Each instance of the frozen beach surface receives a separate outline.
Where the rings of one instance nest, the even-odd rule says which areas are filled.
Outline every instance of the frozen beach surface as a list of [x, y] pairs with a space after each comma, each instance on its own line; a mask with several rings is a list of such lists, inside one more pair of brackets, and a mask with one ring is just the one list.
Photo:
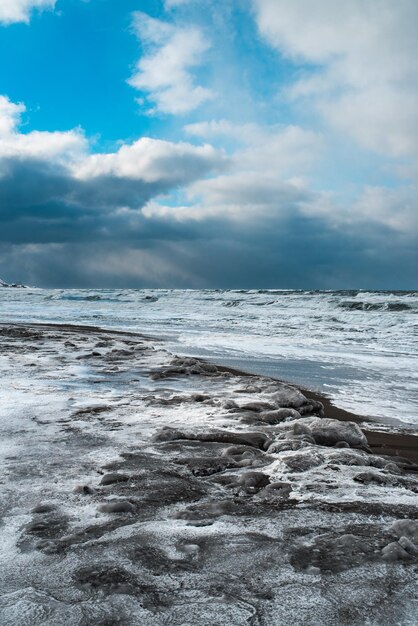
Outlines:
[[413, 427], [418, 425], [418, 292], [311, 291], [295, 290], [166, 290], [29, 289], [0, 289], [0, 307], [2, 322], [80, 324], [145, 333], [153, 336], [164, 337], [167, 346], [173, 353], [207, 359], [260, 375], [271, 376], [327, 394], [338, 407], [358, 414], [391, 420], [395, 418]]
[[166, 625], [181, 626], [275, 626], [288, 624], [310, 626], [412, 626], [417, 623], [418, 515], [416, 467], [407, 458], [372, 455], [366, 435], [357, 423], [336, 421], [325, 415], [322, 404], [292, 386], [266, 377], [241, 375], [196, 358], [172, 356], [161, 342], [133, 334], [75, 326], [0, 326], [0, 412], [2, 475], [1, 506], [0, 623], [15, 626]]

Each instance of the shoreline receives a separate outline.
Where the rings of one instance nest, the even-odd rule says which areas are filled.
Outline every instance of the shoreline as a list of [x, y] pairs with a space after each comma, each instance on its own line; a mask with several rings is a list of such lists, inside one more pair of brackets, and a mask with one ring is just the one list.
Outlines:
[[[377, 421], [388, 424], [396, 429], [403, 428], [414, 428], [395, 419], [391, 420], [355, 414], [334, 405], [332, 399], [326, 395], [297, 384], [273, 377], [246, 371], [242, 369], [218, 364], [214, 359], [198, 359], [215, 364], [220, 372], [228, 372], [237, 376], [259, 377], [282, 383], [288, 384], [299, 390], [310, 399], [321, 402], [324, 406], [325, 417], [345, 422], [351, 421], [361, 426], [367, 438], [369, 446], [374, 454], [403, 458], [417, 465], [414, 471], [418, 471], [418, 435], [406, 432], [385, 432], [373, 429], [373, 423]], [[0, 328], [9, 326], [16, 327], [37, 327], [45, 329], [55, 329], [70, 333], [75, 331], [88, 334], [95, 332], [120, 336], [129, 336], [151, 340], [164, 344], [163, 339], [130, 330], [110, 329], [98, 326], [39, 322], [28, 322], [8, 323], [0, 322]]]
[[[301, 391], [310, 399], [321, 402], [324, 406], [324, 412], [326, 417], [345, 422], [351, 421], [360, 425], [368, 440], [369, 446], [374, 454], [391, 456], [402, 457], [411, 461], [418, 466], [418, 434], [416, 435], [404, 432], [384, 432], [373, 429], [372, 425], [378, 418], [358, 415], [334, 405], [331, 398], [322, 393], [310, 390], [305, 387], [272, 377], [262, 376], [272, 380], [285, 383], [290, 384]], [[239, 369], [227, 366], [217, 365], [219, 370], [239, 375], [254, 377], [259, 375]], [[388, 420], [389, 424], [395, 427], [404, 425], [399, 421], [395, 420]]]

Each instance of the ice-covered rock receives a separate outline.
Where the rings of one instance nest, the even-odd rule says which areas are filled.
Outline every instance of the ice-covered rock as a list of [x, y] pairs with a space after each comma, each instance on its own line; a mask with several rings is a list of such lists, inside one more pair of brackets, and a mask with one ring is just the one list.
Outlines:
[[399, 537], [398, 541], [391, 542], [382, 549], [382, 556], [384, 560], [391, 562], [395, 562], [399, 560], [416, 560], [418, 556], [418, 520], [403, 519], [395, 522], [391, 527], [392, 532]]
[[[1, 405], [8, 417], [1, 422], [4, 448], [11, 451], [2, 479], [11, 498], [2, 521], [0, 624], [95, 624], [138, 623], [142, 626], [200, 624], [307, 624], [382, 624], [382, 614], [386, 625], [414, 623], [418, 532], [415, 471], [400, 457], [378, 456], [361, 446], [364, 436], [356, 425], [306, 415], [316, 409], [309, 399], [271, 379], [243, 377], [195, 359], [175, 358], [152, 340], [98, 329], [6, 326], [0, 332]], [[150, 381], [150, 373], [169, 372], [172, 366], [186, 373], [161, 382]], [[304, 402], [299, 408], [281, 407], [271, 395], [286, 390], [287, 403]], [[86, 365], [79, 365], [78, 354], [96, 354]], [[253, 420], [244, 425], [243, 413]]]
[[367, 446], [368, 443], [365, 435], [358, 425], [353, 422], [345, 422], [328, 418], [314, 418], [306, 418], [306, 423], [310, 428], [316, 443], [320, 445], [329, 446], [333, 446], [341, 442], [345, 442], [351, 446]]
[[279, 440], [274, 442], [269, 446], [268, 451], [269, 454], [278, 454], [285, 451], [294, 451], [309, 447], [311, 443], [305, 440], [301, 439], [287, 439], [285, 440]]
[[399, 542], [398, 542], [405, 551], [409, 554], [413, 556], [418, 557], [418, 547], [408, 538], [404, 536], [402, 536], [399, 540]]
[[105, 474], [101, 480], [100, 484], [105, 486], [120, 482], [125, 482], [129, 480], [129, 476], [125, 474], [114, 472], [115, 473], [111, 473]]
[[352, 479], [355, 481], [364, 484], [370, 484], [385, 485], [391, 480], [387, 476], [383, 475], [375, 470], [369, 470], [358, 474]]
[[103, 504], [99, 507], [99, 510], [104, 513], [133, 513], [135, 510], [133, 504], [126, 500], [118, 500], [116, 501], [110, 502]]
[[168, 367], [164, 367], [154, 373], [153, 378], [157, 380], [170, 377], [198, 375], [203, 376], [214, 376], [219, 374], [218, 368], [215, 365], [198, 359], [185, 357], [176, 357]]
[[389, 562], [394, 562], [400, 560], [408, 559], [409, 555], [407, 551], [397, 542], [392, 542], [386, 546], [382, 550], [382, 555], [383, 559]]
[[279, 453], [285, 451], [294, 451], [314, 445], [316, 445], [310, 428], [301, 422], [294, 422], [292, 429], [277, 434], [276, 438], [268, 448], [268, 453]]
[[180, 440], [227, 443], [234, 445], [247, 445], [262, 449], [266, 449], [270, 443], [269, 439], [264, 433], [254, 432], [235, 432], [218, 430], [204, 432], [186, 431], [176, 429], [168, 427], [164, 427], [156, 433], [153, 438], [155, 442], [160, 442]]
[[259, 416], [260, 420], [268, 424], [272, 424], [273, 425], [285, 421], [289, 421], [302, 418], [300, 412], [295, 409], [289, 407], [287, 408], [279, 408], [281, 409], [263, 411]]
[[282, 459], [285, 465], [291, 470], [299, 472], [303, 472], [309, 470], [322, 464], [325, 462], [325, 457], [311, 447], [306, 449], [300, 450], [285, 456]]
[[274, 405], [271, 404], [271, 403], [259, 401], [258, 402], [254, 401], [241, 405], [241, 409], [249, 411], [253, 411], [257, 413], [264, 411], [268, 411], [272, 409], [274, 409]]
[[309, 400], [297, 389], [288, 385], [282, 384], [279, 386], [277, 386], [277, 390], [271, 396], [274, 401], [279, 408], [291, 408], [298, 409], [304, 405], [309, 404]]
[[247, 472], [241, 475], [238, 479], [237, 483], [242, 490], [248, 493], [254, 493], [265, 487], [270, 484], [270, 480], [268, 476], [261, 472]]
[[[255, 448], [251, 446], [247, 445], [235, 445], [227, 448], [222, 451], [222, 456], [231, 458], [235, 462], [237, 466], [246, 467], [251, 466], [258, 465], [263, 462], [263, 452], [259, 448]], [[268, 462], [268, 457], [265, 461]]]
[[397, 521], [392, 525], [391, 530], [399, 537], [406, 537], [411, 540], [414, 544], [418, 544], [418, 520], [403, 519]]

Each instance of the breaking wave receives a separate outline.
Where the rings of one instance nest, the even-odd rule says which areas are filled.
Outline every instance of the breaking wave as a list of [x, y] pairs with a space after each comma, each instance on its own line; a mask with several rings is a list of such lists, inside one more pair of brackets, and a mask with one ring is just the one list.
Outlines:
[[378, 303], [359, 301], [351, 301], [347, 302], [343, 302], [339, 303], [338, 307], [346, 310], [367, 311], [383, 311], [394, 312], [411, 311], [415, 309], [412, 306], [406, 303], [396, 302], [390, 302]]

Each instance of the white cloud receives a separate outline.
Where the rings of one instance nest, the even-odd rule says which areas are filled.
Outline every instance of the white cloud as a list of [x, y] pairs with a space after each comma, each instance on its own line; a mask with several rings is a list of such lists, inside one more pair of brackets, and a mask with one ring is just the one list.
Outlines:
[[155, 105], [153, 111], [172, 114], [184, 114], [196, 108], [204, 102], [213, 97], [213, 93], [209, 89], [195, 84], [192, 69], [200, 65], [203, 55], [211, 46], [199, 28], [192, 26], [182, 27], [152, 18], [141, 12], [135, 12], [134, 17], [134, 27], [138, 37], [147, 51], [140, 59], [137, 65], [137, 71], [128, 82], [137, 89], [149, 93], [148, 99]]
[[6, 136], [11, 134], [19, 123], [21, 114], [27, 109], [23, 104], [18, 104], [11, 102], [6, 96], [0, 96], [0, 136]]
[[252, 174], [239, 173], [229, 176], [222, 176], [195, 184], [190, 187], [187, 194], [190, 204], [171, 206], [156, 202], [152, 200], [142, 209], [143, 215], [148, 218], [158, 218], [164, 220], [181, 222], [194, 221], [198, 222], [212, 219], [219, 220], [226, 220], [242, 224], [250, 228], [255, 224], [269, 223], [271, 219], [276, 220], [285, 219], [294, 214], [300, 212], [300, 205], [308, 198], [310, 193], [294, 184]]
[[285, 218], [298, 210], [297, 205], [311, 196], [301, 174], [307, 173], [323, 147], [321, 138], [315, 133], [293, 126], [263, 126], [256, 124], [234, 124], [226, 120], [214, 121], [186, 125], [185, 131], [189, 134], [210, 139], [218, 136], [234, 138], [238, 146], [230, 157], [228, 171], [216, 176], [198, 180], [190, 185], [186, 191], [187, 204], [173, 207], [152, 202], [142, 209], [145, 216], [180, 221], [218, 218], [250, 223], [264, 219], [278, 219]]
[[224, 176], [198, 181], [189, 186], [187, 197], [191, 204], [181, 206], [171, 207], [152, 201], [143, 208], [144, 216], [181, 221], [193, 220], [200, 221], [214, 218], [230, 220], [243, 223], [247, 226], [264, 224], [268, 226], [272, 220], [276, 226], [283, 220], [299, 217], [305, 217], [323, 220], [327, 227], [350, 233], [361, 232], [362, 225], [377, 225], [410, 238], [418, 235], [418, 214], [416, 200], [418, 196], [418, 188], [414, 185], [395, 188], [368, 186], [360, 189], [352, 201], [330, 192], [313, 191], [305, 182], [297, 177], [281, 180], [268, 174], [251, 173], [243, 171], [228, 176]]
[[215, 120], [187, 125], [183, 129], [189, 134], [207, 139], [212, 139], [217, 137], [232, 138], [237, 142], [238, 148], [230, 159], [237, 171], [259, 172], [280, 178], [297, 175], [310, 169], [313, 162], [317, 160], [323, 147], [322, 137], [318, 133], [293, 125], [275, 125], [265, 126], [253, 123], [241, 124], [234, 124], [226, 120]]
[[285, 219], [299, 212], [299, 204], [310, 196], [310, 192], [300, 183], [290, 180], [283, 180], [279, 177], [266, 173], [262, 174], [256, 171], [238, 171], [230, 175], [225, 175], [210, 179], [199, 181], [191, 185], [189, 189], [189, 196], [192, 200], [200, 198], [200, 209], [194, 209], [197, 219], [216, 216], [230, 219], [251, 225], [272, 219], [276, 220]]
[[238, 144], [230, 158], [229, 171], [213, 177], [198, 180], [187, 187], [183, 202], [177, 207], [151, 200], [142, 211], [146, 217], [179, 222], [221, 219], [240, 223], [245, 226], [273, 223], [277, 226], [281, 221], [294, 217], [321, 219], [329, 227], [341, 231], [354, 232], [363, 225], [370, 224], [386, 227], [395, 232], [412, 237], [418, 229], [418, 214], [416, 202], [418, 191], [414, 184], [391, 188], [371, 186], [360, 188], [351, 200], [339, 196], [336, 192], [314, 191], [310, 181], [311, 169], [320, 158], [324, 147], [322, 138], [319, 134], [291, 125], [263, 126], [255, 124], [238, 125], [225, 120], [216, 120], [187, 125], [184, 130], [189, 134], [207, 139], [233, 138]]
[[56, 0], [0, 0], [0, 23], [9, 24], [19, 22], [29, 23], [30, 15], [33, 9], [43, 9], [54, 8]]
[[111, 176], [141, 180], [151, 184], [163, 180], [174, 185], [182, 180], [187, 181], [206, 174], [210, 170], [217, 170], [226, 163], [226, 159], [221, 152], [216, 150], [211, 145], [195, 146], [183, 142], [177, 143], [147, 138], [143, 138], [130, 145], [124, 145], [115, 153], [90, 155], [75, 167], [74, 171], [77, 177], [83, 179], [89, 179], [100, 176]]
[[414, 185], [407, 185], [394, 188], [379, 186], [366, 185], [350, 200], [335, 193], [327, 192], [316, 193], [304, 200], [299, 205], [300, 213], [307, 217], [323, 219], [329, 227], [348, 233], [360, 233], [363, 226], [370, 225], [382, 227], [390, 230], [394, 234], [399, 234], [411, 238], [418, 236], [418, 214], [416, 200], [418, 196], [418, 188]]
[[[228, 145], [230, 153], [228, 170], [218, 175], [199, 179], [189, 185], [182, 197], [171, 202], [151, 200], [143, 209], [144, 216], [167, 221], [233, 220], [244, 227], [293, 217], [319, 219], [329, 227], [342, 231], [360, 229], [367, 224], [389, 229], [398, 233], [416, 232], [417, 212], [413, 199], [417, 187], [400, 182], [396, 188], [360, 185], [354, 180], [346, 198], [335, 190], [340, 184], [333, 185], [334, 192], [321, 191], [314, 174], [324, 177], [331, 159], [330, 146], [345, 146], [335, 129], [351, 137], [362, 147], [384, 156], [386, 167], [393, 167], [393, 157], [401, 159], [394, 164], [405, 173], [413, 171], [410, 162], [418, 162], [418, 78], [415, 67], [418, 50], [415, 26], [418, 21], [418, 4], [413, 0], [401, 0], [395, 4], [392, 0], [353, 0], [344, 4], [331, 0], [319, 0], [314, 4], [309, 0], [253, 0], [256, 18], [261, 33], [279, 52], [293, 61], [298, 70], [297, 79], [284, 93], [296, 110], [300, 107], [308, 120], [319, 113], [332, 128], [331, 134], [321, 122], [320, 133], [295, 125], [236, 124], [224, 119], [202, 121], [184, 126], [186, 134], [219, 145]], [[163, 30], [172, 26], [158, 22], [143, 27], [155, 29], [154, 39], [162, 49], [171, 34]], [[351, 146], [348, 151], [359, 153]]]
[[392, 188], [367, 186], [350, 208], [351, 217], [352, 216], [363, 221], [374, 221], [378, 223], [382, 223], [394, 230], [409, 235], [418, 234], [418, 212], [417, 208], [418, 188], [414, 185], [397, 188]]
[[167, 10], [169, 10], [176, 7], [188, 4], [194, 0], [165, 0], [164, 5]]
[[6, 96], [0, 96], [0, 158], [41, 159], [57, 161], [68, 166], [77, 178], [87, 180], [101, 176], [110, 176], [130, 179], [153, 183], [163, 180], [168, 183], [177, 184], [179, 180], [191, 180], [211, 170], [215, 171], [226, 165], [227, 159], [223, 153], [208, 144], [197, 146], [184, 142], [175, 143], [144, 137], [130, 144], [122, 145], [118, 151], [111, 153], [88, 154], [89, 144], [83, 133], [78, 129], [64, 132], [33, 131], [25, 134], [20, 132], [19, 127], [21, 115], [27, 109], [24, 105], [11, 102]]
[[24, 195], [42, 196], [42, 202], [48, 202], [48, 198], [79, 204], [88, 202], [116, 210], [125, 207], [133, 209], [140, 208], [149, 199], [179, 186], [188, 184], [213, 172], [218, 172], [227, 165], [228, 160], [223, 152], [207, 144], [197, 146], [184, 142], [176, 143], [144, 137], [130, 144], [124, 144], [116, 152], [91, 154], [89, 142], [79, 129], [62, 132], [34, 131], [22, 134], [19, 128], [21, 114], [25, 111], [24, 105], [11, 102], [6, 96], [0, 96], [0, 176], [3, 187], [3, 195], [20, 193], [17, 182], [7, 182], [23, 178], [30, 182], [26, 186]]
[[253, 0], [257, 22], [261, 32], [269, 42], [283, 54], [298, 63], [312, 65], [305, 68], [303, 76], [287, 91], [291, 98], [306, 98], [304, 105], [310, 107], [313, 103], [327, 122], [351, 136], [361, 145], [376, 152], [397, 157], [418, 157], [418, 77], [416, 71], [416, 60], [418, 56], [418, 39], [415, 34], [418, 21], [418, 3], [414, 0], [378, 0], [351, 0], [345, 3], [332, 0], [318, 0], [314, 3], [308, 0]]
[[67, 163], [71, 161], [80, 159], [87, 149], [87, 142], [81, 130], [74, 130], [66, 132], [45, 132], [34, 131], [24, 134], [19, 132], [18, 127], [20, 123], [21, 114], [25, 112], [26, 108], [23, 104], [12, 103], [6, 96], [0, 96], [0, 158], [34, 158], [49, 159], [53, 158], [58, 161]]

